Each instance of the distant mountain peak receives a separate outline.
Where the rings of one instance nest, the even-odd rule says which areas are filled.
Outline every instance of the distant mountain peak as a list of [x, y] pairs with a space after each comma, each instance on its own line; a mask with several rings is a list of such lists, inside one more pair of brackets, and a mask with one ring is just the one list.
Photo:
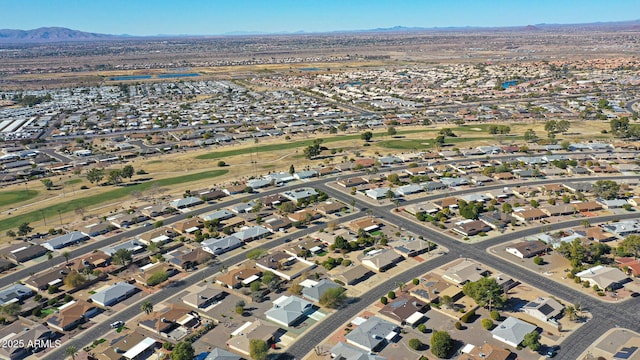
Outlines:
[[62, 27], [42, 27], [36, 29], [28, 30], [0, 29], [0, 43], [25, 43], [48, 42], [64, 42], [81, 41], [108, 40], [118, 38], [118, 36], [105, 34], [92, 33], [80, 31]]

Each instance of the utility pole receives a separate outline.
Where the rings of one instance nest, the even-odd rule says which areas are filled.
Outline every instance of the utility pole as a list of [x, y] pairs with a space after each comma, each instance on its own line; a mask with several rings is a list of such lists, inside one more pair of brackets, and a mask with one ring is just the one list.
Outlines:
[[40, 212], [42, 216], [45, 228], [47, 226], [46, 221], [46, 219], [43, 211], [41, 208]]

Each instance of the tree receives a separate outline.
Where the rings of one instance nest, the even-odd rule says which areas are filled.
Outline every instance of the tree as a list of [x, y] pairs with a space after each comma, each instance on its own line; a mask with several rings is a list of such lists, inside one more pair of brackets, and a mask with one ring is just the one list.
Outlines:
[[387, 134], [390, 136], [395, 136], [397, 134], [397, 130], [393, 126], [389, 126], [387, 129]]
[[444, 144], [445, 144], [445, 136], [443, 135], [439, 135], [434, 139], [435, 144], [440, 146]]
[[132, 261], [132, 252], [126, 249], [120, 249], [116, 251], [112, 257], [112, 260], [114, 264], [126, 266], [130, 264]]
[[62, 255], [65, 259], [67, 266], [69, 261], [70, 255], [71, 254], [67, 251], [64, 251], [62, 254]]
[[25, 236], [34, 230], [33, 229], [33, 228], [29, 226], [29, 223], [25, 222], [18, 227], [18, 231], [17, 232], [19, 236]]
[[122, 175], [122, 171], [119, 169], [114, 169], [110, 171], [108, 177], [108, 182], [113, 185], [119, 184], [121, 181]]
[[19, 304], [15, 302], [14, 303], [10, 303], [3, 306], [2, 307], [2, 312], [9, 316], [15, 317], [16, 316], [20, 314], [22, 310], [20, 304]]
[[504, 202], [502, 206], [502, 212], [505, 213], [509, 213], [513, 212], [512, 204]]
[[557, 131], [557, 121], [555, 120], [550, 120], [546, 122], [544, 128], [546, 132], [547, 130], [548, 136], [549, 138], [553, 138], [555, 134]]
[[621, 246], [624, 250], [626, 253], [633, 254], [633, 256], [637, 258], [640, 253], [640, 236], [638, 235], [629, 235], [622, 241]]
[[522, 345], [529, 348], [533, 351], [537, 351], [540, 347], [541, 346], [540, 341], [540, 335], [537, 330], [535, 330], [525, 335], [523, 342], [522, 340]]
[[416, 338], [413, 338], [408, 341], [408, 346], [412, 349], [418, 351], [419, 351], [423, 348], [423, 344], [420, 340]]
[[195, 352], [192, 346], [191, 342], [179, 342], [174, 348], [171, 353], [171, 360], [191, 360], [195, 357]]
[[291, 175], [295, 174], [295, 168], [293, 164], [291, 164], [289, 168], [289, 174]]
[[435, 331], [432, 335], [430, 344], [432, 354], [439, 358], [447, 358], [451, 352], [453, 348], [453, 342], [448, 332], [444, 331]]
[[41, 181], [48, 191], [49, 190], [53, 187], [53, 181], [49, 179], [42, 179]]
[[288, 292], [290, 292], [290, 293], [295, 295], [299, 295], [301, 294], [303, 289], [302, 285], [298, 282], [295, 282], [289, 287]]
[[251, 359], [256, 360], [266, 360], [268, 354], [269, 346], [264, 340], [260, 339], [251, 339], [249, 345], [249, 352]]
[[570, 126], [571, 125], [569, 121], [565, 120], [561, 120], [556, 123], [556, 131], [559, 133], [565, 133], [569, 130]]
[[330, 308], [334, 309], [338, 308], [343, 304], [346, 299], [345, 289], [341, 288], [330, 288], [325, 291], [321, 296], [319, 300], [320, 305]]
[[440, 303], [448, 309], [450, 309], [452, 306], [454, 302], [451, 296], [447, 295], [445, 295], [441, 297], [441, 299]]
[[374, 134], [370, 131], [367, 131], [361, 134], [361, 139], [367, 142], [368, 142], [372, 139], [373, 135]]
[[65, 353], [66, 355], [71, 357], [74, 360], [75, 360], [78, 351], [76, 347], [72, 345], [73, 346], [70, 346], [65, 349]]
[[68, 287], [74, 289], [84, 284], [87, 280], [84, 276], [76, 271], [72, 271], [65, 277], [64, 282], [64, 284]]
[[533, 263], [536, 265], [543, 265], [544, 263], [544, 259], [540, 256], [535, 256], [533, 259]]
[[617, 198], [620, 187], [618, 183], [612, 180], [599, 180], [594, 183], [594, 193], [599, 194], [600, 198], [601, 197], [609, 200]]
[[491, 330], [494, 326], [494, 324], [492, 320], [490, 319], [483, 319], [482, 322], [482, 326], [487, 330]]
[[149, 301], [144, 301], [140, 306], [140, 310], [143, 312], [148, 315], [153, 312], [153, 308], [154, 308], [153, 304]]
[[221, 160], [219, 162], [218, 160], [217, 166], [219, 167], [223, 167], [227, 166], [226, 162]]
[[538, 138], [534, 130], [532, 129], [527, 129], [524, 134], [524, 140], [527, 142], [534, 142], [538, 140]]
[[270, 283], [277, 279], [275, 275], [272, 271], [264, 271], [262, 277], [262, 283], [265, 284], [265, 285]]
[[255, 281], [250, 284], [250, 290], [255, 293], [259, 292], [261, 290], [261, 286], [262, 286], [260, 282], [256, 281]]
[[12, 230], [8, 230], [6, 233], [7, 238], [8, 237], [14, 238], [18, 235]]
[[128, 178], [130, 182], [133, 176], [135, 172], [133, 165], [126, 165], [121, 171], [121, 176], [124, 178]]
[[463, 290], [464, 294], [474, 299], [479, 306], [486, 306], [500, 308], [504, 305], [504, 300], [501, 295], [503, 290], [501, 286], [497, 282], [495, 278], [486, 277], [474, 282], [469, 282], [464, 285]]
[[96, 168], [93, 168], [88, 171], [86, 176], [88, 181], [93, 184], [94, 183], [98, 183], [102, 181], [104, 177], [104, 170]]

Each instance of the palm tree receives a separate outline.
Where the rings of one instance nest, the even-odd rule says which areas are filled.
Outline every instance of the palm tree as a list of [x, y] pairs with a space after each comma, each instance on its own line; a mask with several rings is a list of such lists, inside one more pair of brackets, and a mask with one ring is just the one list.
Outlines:
[[52, 258], [53, 260], [53, 254], [52, 252], [48, 252], [47, 255], [47, 257], [50, 262], [51, 267], [53, 267], [53, 263]]
[[65, 351], [66, 355], [71, 357], [74, 360], [75, 360], [76, 354], [77, 356], [78, 351], [76, 347], [72, 345], [72, 346], [67, 347]]
[[148, 316], [152, 311], [153, 313], [153, 304], [149, 301], [144, 301], [140, 306], [141, 311], [145, 312]]
[[66, 264], [67, 266], [69, 261], [70, 255], [70, 253], [66, 251], [64, 252], [63, 252], [62, 256], [63, 254], [63, 256], [66, 260]]
[[574, 321], [578, 318], [576, 309], [572, 306], [567, 306], [564, 311], [565, 315], [569, 320]]

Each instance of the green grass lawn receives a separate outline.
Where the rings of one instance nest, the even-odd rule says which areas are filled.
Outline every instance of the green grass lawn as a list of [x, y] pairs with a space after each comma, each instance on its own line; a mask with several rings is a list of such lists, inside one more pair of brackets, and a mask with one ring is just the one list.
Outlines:
[[32, 199], [38, 195], [38, 191], [34, 190], [16, 190], [12, 191], [6, 191], [0, 192], [0, 206], [9, 206], [15, 204]]
[[82, 179], [74, 179], [66, 181], [63, 183], [66, 185], [70, 185], [77, 184], [82, 182]]
[[161, 187], [202, 180], [219, 176], [226, 174], [229, 170], [214, 170], [193, 174], [145, 182], [140, 184], [115, 188], [106, 192], [56, 204], [44, 209], [34, 211], [2, 220], [0, 220], [0, 231], [16, 228], [21, 224], [25, 222], [32, 222], [41, 221], [44, 213], [45, 218], [58, 216], [58, 212], [63, 213], [74, 211], [78, 208], [89, 208], [106, 202], [111, 201], [125, 197], [136, 191], [140, 192], [148, 190], [156, 184]]
[[[223, 158], [240, 155], [255, 153], [259, 153], [276, 151], [290, 149], [301, 148], [309, 146], [313, 144], [313, 139], [306, 140], [264, 145], [260, 145], [253, 147], [223, 151], [219, 151], [200, 155], [195, 158], [197, 159], [206, 160]], [[323, 138], [323, 144], [349, 140], [361, 140], [361, 134], [353, 134], [351, 135], [340, 135], [332, 137]], [[432, 129], [419, 129], [417, 130], [410, 130], [398, 131], [396, 135], [412, 134], [426, 132], [433, 132], [438, 130]], [[378, 140], [383, 137], [387, 137], [386, 132], [374, 132], [373, 140]]]

